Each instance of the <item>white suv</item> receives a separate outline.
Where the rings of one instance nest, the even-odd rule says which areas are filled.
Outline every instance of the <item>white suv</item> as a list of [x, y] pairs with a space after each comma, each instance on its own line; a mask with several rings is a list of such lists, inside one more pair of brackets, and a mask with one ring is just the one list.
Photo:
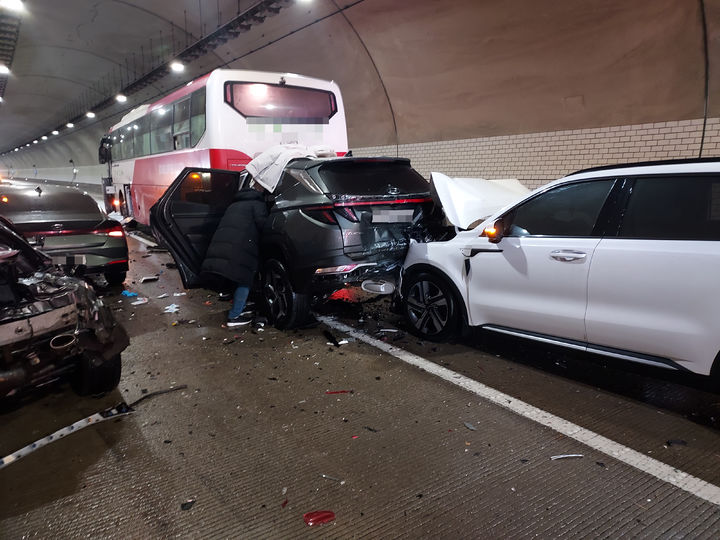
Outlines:
[[[709, 375], [720, 369], [720, 160], [689, 160], [596, 168], [581, 171], [555, 181], [488, 217], [474, 230], [460, 231], [450, 242], [411, 243], [404, 267], [401, 291], [403, 312], [415, 333], [429, 340], [443, 340], [457, 331], [462, 324], [637, 362]], [[446, 198], [442, 202], [449, 217], [455, 214], [451, 207], [462, 201]]]

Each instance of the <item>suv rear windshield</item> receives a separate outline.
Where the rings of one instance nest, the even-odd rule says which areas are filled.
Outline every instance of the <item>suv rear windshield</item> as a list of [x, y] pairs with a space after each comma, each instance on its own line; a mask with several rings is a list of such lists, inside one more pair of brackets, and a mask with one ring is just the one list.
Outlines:
[[328, 193], [354, 195], [391, 195], [424, 193], [429, 192], [429, 183], [406, 162], [388, 161], [338, 161], [324, 164], [319, 167], [318, 174]]
[[327, 124], [329, 120], [337, 111], [336, 99], [332, 92], [317, 89], [256, 83], [236, 82], [228, 82], [225, 86], [225, 101], [243, 116], [247, 118], [249, 123], [258, 122], [309, 124]]

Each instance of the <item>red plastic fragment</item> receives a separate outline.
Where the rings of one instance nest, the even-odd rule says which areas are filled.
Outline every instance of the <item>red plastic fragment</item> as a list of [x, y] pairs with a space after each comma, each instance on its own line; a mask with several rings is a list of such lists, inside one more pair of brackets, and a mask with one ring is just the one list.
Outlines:
[[351, 390], [339, 390], [337, 391], [326, 391], [326, 394], [346, 394], [354, 392]]
[[322, 510], [324, 511], [317, 511], [311, 512], [304, 514], [304, 520], [307, 525], [311, 526], [323, 524], [331, 522], [335, 520], [335, 516], [334, 512], [330, 511]]
[[289, 502], [287, 498], [286, 498], [281, 505], [282, 508], [285, 508], [287, 506], [288, 502]]
[[358, 435], [354, 435], [353, 434], [352, 439], [356, 439], [360, 437]]

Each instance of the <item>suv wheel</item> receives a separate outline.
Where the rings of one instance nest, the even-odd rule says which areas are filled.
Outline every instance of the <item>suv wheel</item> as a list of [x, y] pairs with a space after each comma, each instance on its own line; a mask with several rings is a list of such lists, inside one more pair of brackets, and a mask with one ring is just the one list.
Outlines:
[[426, 272], [421, 272], [409, 275], [404, 281], [403, 286], [404, 291], [403, 298], [402, 310], [412, 332], [419, 337], [432, 341], [440, 341], [450, 338], [456, 333], [459, 326], [460, 316], [457, 303], [451, 288], [446, 281], [435, 274]]
[[278, 329], [285, 329], [290, 328], [304, 322], [309, 312], [310, 302], [309, 295], [294, 292], [284, 265], [276, 259], [268, 259], [265, 263], [263, 269], [263, 296], [270, 322]]
[[100, 354], [92, 352], [87, 352], [78, 358], [77, 369], [71, 381], [71, 386], [76, 393], [83, 396], [101, 394], [111, 391], [119, 384], [121, 373], [121, 356], [118, 354], [109, 359], [104, 359]]

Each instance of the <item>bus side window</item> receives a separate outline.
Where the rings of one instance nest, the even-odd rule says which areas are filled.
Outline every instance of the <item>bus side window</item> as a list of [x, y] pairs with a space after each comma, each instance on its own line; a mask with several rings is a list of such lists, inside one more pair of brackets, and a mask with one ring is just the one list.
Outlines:
[[186, 148], [190, 146], [190, 97], [187, 98], [175, 103], [173, 107], [174, 111], [173, 135], [174, 143], [174, 148], [178, 150]]
[[150, 146], [150, 125], [149, 118], [145, 117], [142, 117], [133, 122], [134, 148], [134, 156], [138, 157], [147, 155], [151, 153]]
[[191, 130], [191, 139], [190, 143], [193, 147], [196, 146], [205, 131], [206, 123], [205, 111], [206, 109], [205, 87], [191, 94], [191, 118], [190, 122]]
[[172, 108], [168, 107], [163, 107], [153, 111], [150, 116], [151, 128], [152, 153], [159, 153], [173, 151], [172, 123], [173, 117], [172, 112]]

